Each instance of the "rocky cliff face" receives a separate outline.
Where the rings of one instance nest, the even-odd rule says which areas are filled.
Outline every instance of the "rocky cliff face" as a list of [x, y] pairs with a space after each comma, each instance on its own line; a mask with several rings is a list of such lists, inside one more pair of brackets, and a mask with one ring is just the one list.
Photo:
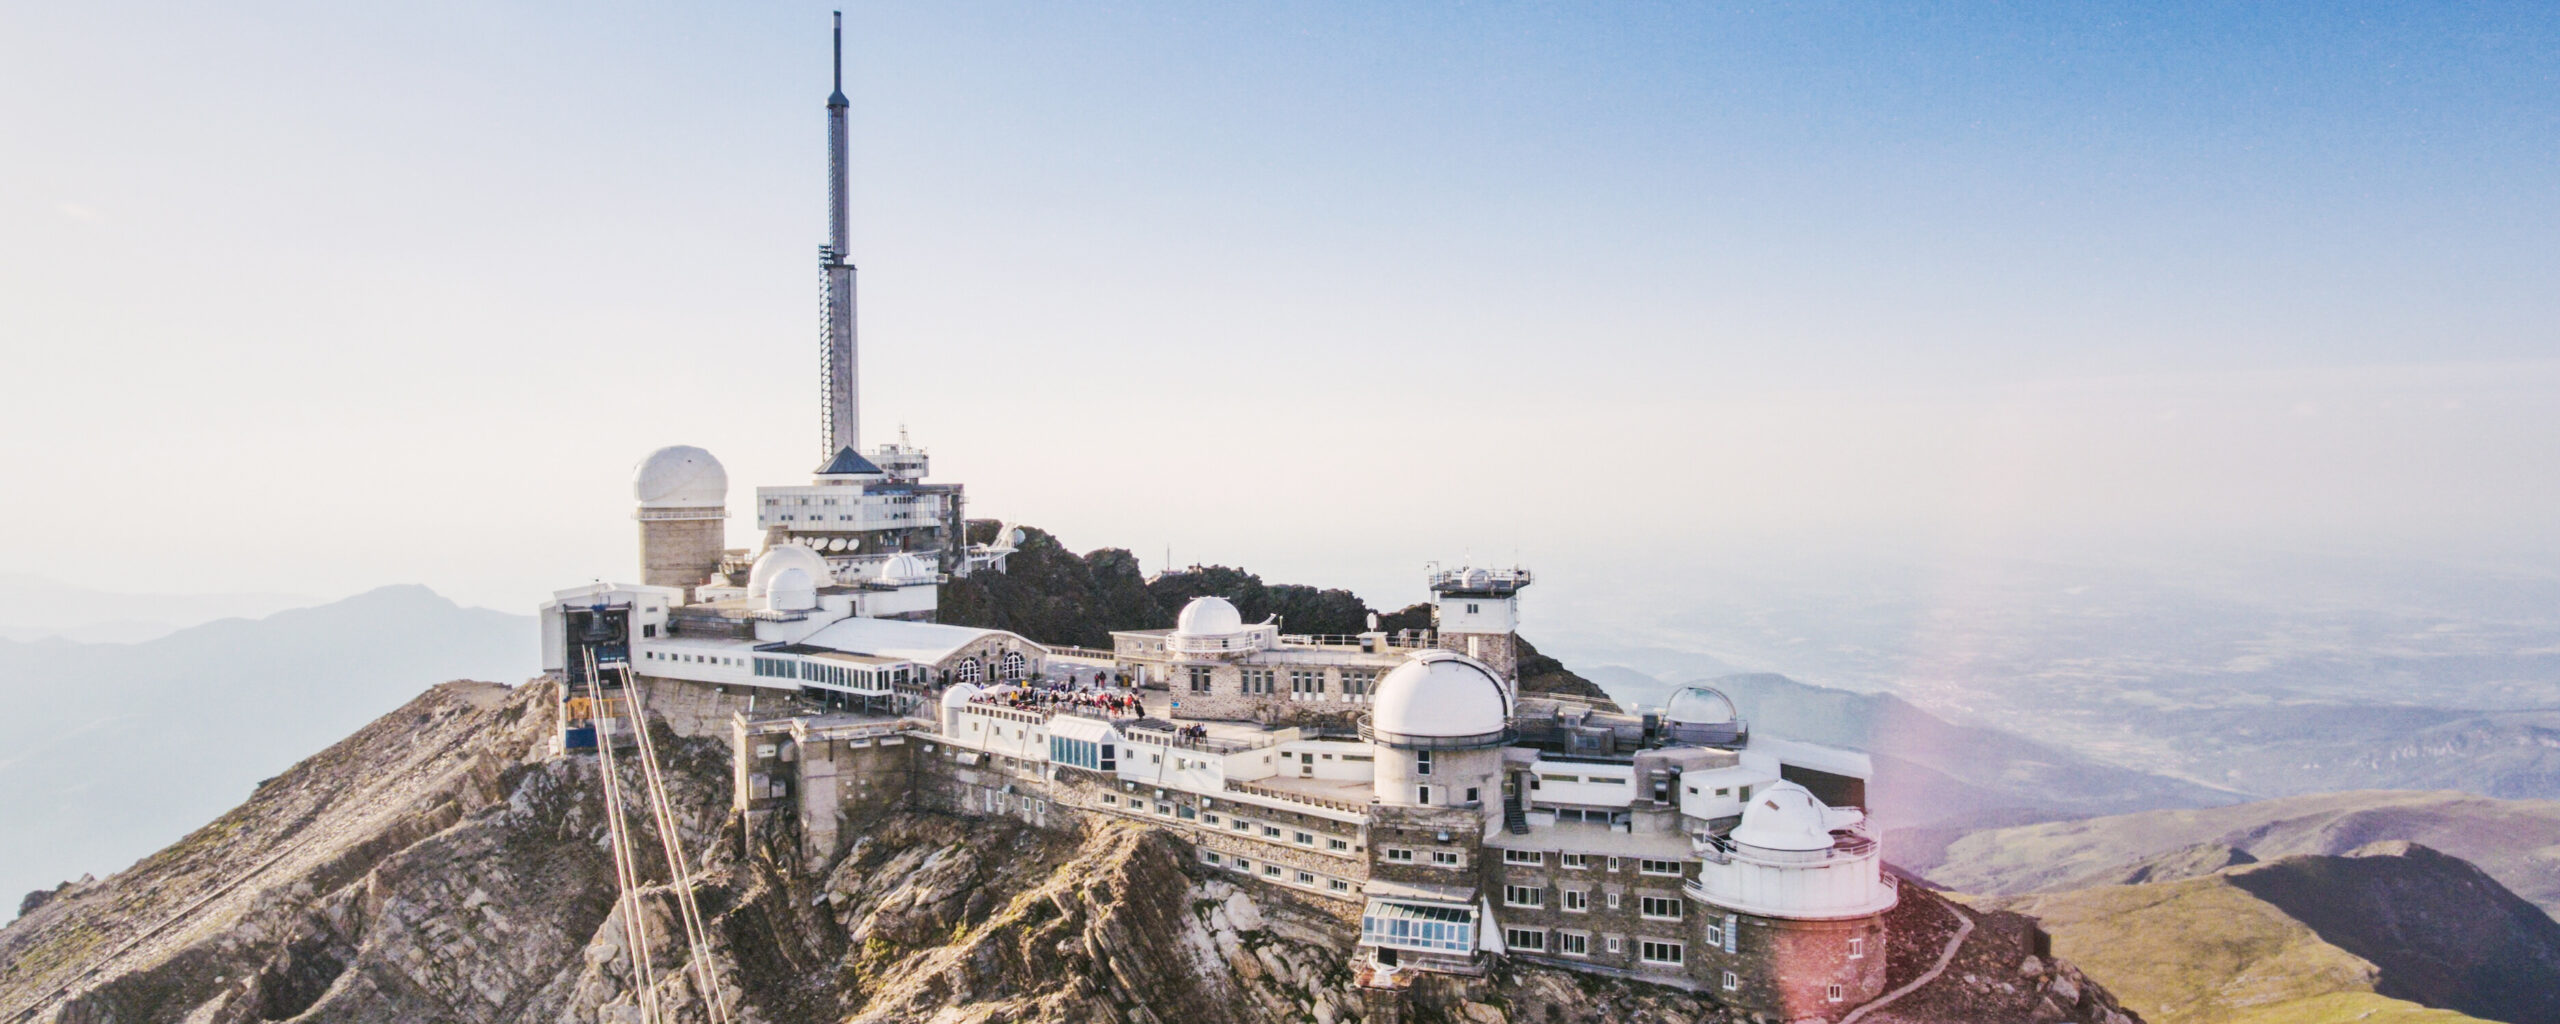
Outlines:
[[[446, 684], [261, 787], [247, 803], [169, 849], [101, 882], [66, 889], [0, 932], [0, 1021], [120, 1022], [637, 1020], [633, 959], [617, 914], [595, 759], [548, 756], [550, 688]], [[844, 857], [818, 871], [762, 851], [794, 848], [786, 835], [749, 836], [728, 812], [727, 758], [719, 743], [658, 734], [685, 843], [702, 856], [699, 885], [718, 997], [743, 1021], [1373, 1022], [1622, 1021], [1705, 1024], [1733, 1019], [1713, 1002], [1685, 992], [1498, 959], [1483, 979], [1424, 976], [1384, 1003], [1356, 980], [1349, 908], [1198, 874], [1190, 851], [1170, 834], [1117, 823], [1071, 833], [907, 811], [847, 824], [859, 838]], [[1888, 1003], [1864, 1012], [1866, 1022], [2129, 1021], [2097, 984], [2037, 952], [2028, 918], [1969, 910], [1910, 885], [1895, 916]], [[644, 871], [658, 998], [679, 1021], [707, 1019], [684, 977], [672, 900], [659, 871]]]

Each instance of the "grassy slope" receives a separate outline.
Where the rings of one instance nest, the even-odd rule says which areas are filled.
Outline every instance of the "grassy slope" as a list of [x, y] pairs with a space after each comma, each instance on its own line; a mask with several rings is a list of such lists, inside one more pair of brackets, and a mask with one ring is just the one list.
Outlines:
[[2218, 875], [2145, 885], [2100, 887], [1985, 902], [2042, 919], [2057, 955], [2077, 963], [2153, 1024], [2325, 1024], [2355, 1020], [2369, 1024], [2460, 1024], [2480, 1019], [2383, 996], [2373, 991], [2380, 974], [2375, 965], [2322, 940], [2312, 929]]

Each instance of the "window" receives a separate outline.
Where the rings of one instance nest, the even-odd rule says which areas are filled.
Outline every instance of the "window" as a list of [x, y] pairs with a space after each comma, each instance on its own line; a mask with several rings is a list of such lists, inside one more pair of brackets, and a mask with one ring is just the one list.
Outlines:
[[1117, 795], [1106, 794], [1100, 798], [1103, 804], [1116, 806], [1119, 802]]
[[1580, 957], [1589, 955], [1589, 938], [1587, 934], [1571, 932], [1557, 932], [1556, 951], [1564, 955]]
[[1327, 847], [1329, 851], [1342, 852], [1349, 850], [1349, 845], [1346, 840], [1339, 838], [1327, 838]]
[[1623, 952], [1622, 937], [1613, 935], [1606, 938], [1606, 951], [1612, 954], [1618, 954]]
[[1546, 934], [1543, 930], [1511, 928], [1505, 930], [1505, 941], [1514, 951], [1543, 952], [1546, 948]]
[[963, 659], [956, 668], [954, 674], [957, 681], [974, 684], [980, 681], [982, 672], [981, 664], [975, 657]]
[[1316, 876], [1309, 872], [1300, 871], [1296, 873], [1296, 879], [1299, 884], [1310, 885], [1316, 883]]
[[1679, 943], [1647, 939], [1640, 942], [1639, 959], [1647, 963], [1678, 966], [1684, 962], [1684, 946]]
[[1355, 697], [1365, 696], [1373, 691], [1376, 672], [1345, 670], [1342, 673], [1342, 691], [1346, 696]]
[[1350, 888], [1346, 881], [1339, 879], [1327, 879], [1327, 887], [1329, 891], [1338, 892], [1347, 892]]
[[1416, 751], [1415, 758], [1415, 774], [1423, 776], [1432, 775], [1433, 761], [1433, 752], [1429, 750]]
[[1509, 906], [1535, 908], [1544, 906], [1544, 890], [1538, 887], [1530, 886], [1507, 885], [1504, 890], [1505, 904]]
[[1544, 862], [1543, 852], [1537, 851], [1511, 850], [1505, 849], [1503, 853], [1503, 864], [1512, 865], [1543, 866]]
[[1621, 908], [1621, 894], [1614, 892], [1606, 893], [1605, 901], [1607, 909], [1616, 910]]
[[1205, 813], [1200, 815], [1200, 819], [1204, 825], [1216, 825], [1220, 823], [1220, 817], [1213, 813]]
[[1175, 812], [1177, 818], [1184, 819], [1193, 819], [1196, 815], [1196, 811], [1191, 805], [1177, 805]]
[[1213, 669], [1207, 666], [1193, 666], [1188, 668], [1190, 692], [1205, 694], [1212, 691]]
[[1257, 694], [1270, 695], [1274, 690], [1274, 670], [1247, 668], [1241, 671], [1243, 692], [1250, 695]]
[[1682, 912], [1681, 902], [1676, 898], [1645, 896], [1640, 898], [1640, 913], [1644, 918], [1659, 920], [1680, 920]]
[[1293, 840], [1298, 844], [1312, 846], [1315, 838], [1312, 834], [1301, 831], [1294, 833]]
[[1475, 787], [1468, 787], [1465, 792], [1465, 802], [1472, 804], [1479, 801], [1479, 789]]
[[1267, 877], [1276, 878], [1282, 876], [1282, 869], [1277, 865], [1265, 864], [1262, 869], [1262, 873]]
[[1251, 869], [1252, 865], [1250, 860], [1244, 857], [1239, 856], [1234, 858], [1233, 865], [1236, 870], [1249, 873]]
[[1224, 861], [1221, 855], [1212, 851], [1202, 851], [1202, 861], [1211, 865], [1219, 865]]
[[1588, 890], [1572, 889], [1561, 890], [1562, 894], [1562, 909], [1567, 912], [1576, 913], [1583, 913], [1589, 911], [1589, 894]]
[[1292, 695], [1301, 698], [1321, 696], [1324, 692], [1324, 683], [1322, 670], [1291, 670], [1290, 675]]
[[1844, 1000], [1844, 987], [1836, 982], [1827, 986], [1826, 995], [1828, 1001], [1836, 1003]]
[[1245, 832], [1251, 832], [1254, 827], [1253, 823], [1244, 819], [1239, 818], [1232, 820], [1232, 826], [1236, 831]]
[[1855, 959], [1864, 958], [1865, 941], [1863, 937], [1853, 937], [1848, 940], [1848, 959]]
[[1723, 927], [1719, 924], [1711, 923], [1705, 926], [1704, 935], [1705, 940], [1711, 945], [1723, 945]]
[[1391, 862], [1400, 862], [1409, 863], [1414, 861], [1414, 851], [1409, 849], [1389, 849], [1384, 852], [1385, 859]]
[[1588, 854], [1566, 853], [1560, 855], [1560, 866], [1565, 869], [1574, 870], [1587, 870], [1590, 865], [1590, 858]]
[[1427, 785], [1421, 785], [1417, 787], [1417, 803], [1423, 805], [1429, 805], [1431, 801], [1431, 787]]
[[1435, 850], [1432, 854], [1432, 862], [1436, 865], [1450, 867], [1459, 867], [1462, 863], [1462, 857], [1457, 851]]
[[1606, 870], [1610, 872], [1616, 872], [1620, 870], [1620, 858], [1613, 856], [1606, 858]]
[[1727, 991], [1733, 991], [1738, 989], [1739, 980], [1737, 974], [1731, 971], [1725, 971], [1722, 975], [1722, 988]]
[[1678, 877], [1681, 873], [1681, 866], [1679, 861], [1645, 859], [1640, 862], [1640, 873], [1647, 875]]
[[1269, 826], [1267, 825], [1262, 828], [1262, 835], [1267, 838], [1279, 838], [1282, 834], [1282, 830], [1275, 826]]

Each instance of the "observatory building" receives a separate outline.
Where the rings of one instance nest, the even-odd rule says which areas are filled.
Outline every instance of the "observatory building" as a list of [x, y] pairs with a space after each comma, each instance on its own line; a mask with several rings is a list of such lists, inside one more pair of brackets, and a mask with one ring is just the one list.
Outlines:
[[1899, 896], [1864, 811], [1872, 765], [1864, 754], [1755, 733], [1723, 693], [1691, 686], [1651, 709], [1522, 690], [1518, 623], [1534, 575], [1519, 567], [1430, 568], [1431, 627], [1341, 635], [1294, 633], [1279, 619], [1251, 622], [1225, 596], [1195, 598], [1169, 628], [1113, 632], [1109, 651], [1046, 645], [1012, 632], [937, 623], [940, 588], [956, 576], [1003, 570], [1019, 532], [1002, 526], [972, 545], [960, 484], [927, 483], [927, 453], [907, 442], [861, 447], [844, 174], [846, 105], [839, 82], [828, 100], [830, 240], [823, 248], [822, 449], [809, 481], [754, 490], [755, 546], [727, 548], [728, 474], [708, 451], [681, 445], [650, 452], [633, 476], [639, 583], [598, 583], [558, 592], [541, 610], [545, 669], [559, 685], [562, 747], [612, 751], [637, 699], [676, 732], [726, 740], [748, 836], [817, 867], [835, 862], [874, 815], [906, 807], [1070, 829], [1110, 818], [1167, 830], [1187, 843], [1199, 869], [1317, 902], [1357, 928], [1362, 984], [1392, 994], [1424, 972], [1483, 973], [1501, 956], [1684, 988], [1763, 1017], [1838, 1019], [1884, 992], [1886, 916]]

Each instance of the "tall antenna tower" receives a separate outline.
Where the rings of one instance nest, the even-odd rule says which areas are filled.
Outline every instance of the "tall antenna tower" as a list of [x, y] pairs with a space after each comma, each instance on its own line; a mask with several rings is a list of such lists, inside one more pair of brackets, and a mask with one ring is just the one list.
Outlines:
[[860, 452], [855, 289], [855, 268], [849, 260], [848, 131], [848, 101], [842, 90], [842, 44], [841, 11], [834, 14], [834, 89], [827, 101], [829, 128], [829, 241], [820, 248], [823, 283], [823, 326], [821, 419], [822, 439], [821, 465], [848, 447]]

